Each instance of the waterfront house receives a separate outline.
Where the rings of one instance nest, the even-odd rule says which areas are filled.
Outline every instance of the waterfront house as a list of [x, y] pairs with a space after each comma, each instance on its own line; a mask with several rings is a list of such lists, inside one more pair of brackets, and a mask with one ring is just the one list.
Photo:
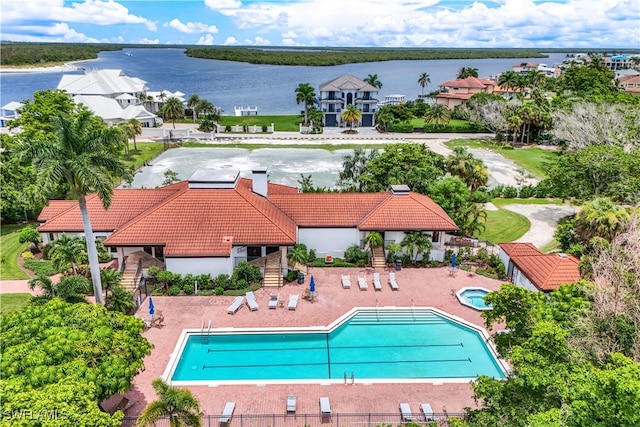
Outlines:
[[[402, 241], [408, 231], [423, 231], [432, 241], [431, 259], [444, 261], [446, 233], [457, 231], [457, 227], [440, 206], [427, 196], [411, 192], [407, 186], [394, 186], [390, 191], [375, 193], [299, 193], [297, 188], [267, 182], [266, 169], [255, 169], [251, 179], [241, 178], [239, 172], [206, 169], [197, 171], [186, 181], [155, 189], [115, 189], [110, 209], [105, 210], [96, 194], [87, 197], [87, 206], [96, 238], [101, 239], [122, 265], [130, 254], [143, 251], [163, 262], [167, 270], [184, 274], [191, 273], [230, 274], [240, 261], [250, 261], [278, 252], [281, 272], [287, 268], [286, 251], [296, 243], [303, 243], [319, 257], [341, 257], [350, 245], [363, 247], [366, 236], [373, 231], [381, 232], [386, 244]], [[70, 236], [83, 236], [82, 219], [76, 202], [52, 200], [39, 216], [40, 230], [44, 244], [58, 238], [64, 233]]]
[[627, 75], [619, 78], [619, 84], [623, 91], [630, 93], [639, 97], [640, 93], [640, 73], [635, 75]]
[[514, 284], [533, 291], [549, 292], [558, 288], [563, 284], [573, 283], [581, 279], [578, 267], [579, 261], [575, 257], [565, 254], [542, 254], [532, 243], [500, 243], [499, 248], [499, 257], [506, 269], [507, 278]]
[[366, 82], [352, 75], [342, 75], [342, 76], [322, 84], [319, 87], [320, 94], [319, 99], [320, 109], [324, 115], [324, 127], [336, 127], [344, 125], [341, 118], [342, 112], [346, 109], [348, 105], [356, 105], [362, 115], [360, 120], [357, 125], [363, 127], [371, 127], [375, 125], [375, 120], [374, 116], [378, 102], [378, 89]]
[[13, 101], [1, 107], [0, 123], [0, 127], [6, 127], [8, 121], [16, 119], [20, 117], [19, 109], [24, 105], [19, 102]]
[[100, 117], [109, 125], [135, 118], [142, 123], [143, 127], [152, 127], [162, 122], [154, 113], [157, 109], [146, 109], [144, 103], [149, 97], [145, 80], [127, 76], [121, 70], [115, 69], [105, 70], [88, 70], [83, 74], [67, 74], [63, 75], [56, 89], [64, 90], [78, 104], [83, 104], [93, 113]]
[[520, 63], [512, 66], [512, 70], [517, 73], [521, 75], [525, 75], [532, 71], [539, 71], [547, 77], [558, 77], [561, 73], [561, 69], [557, 67], [550, 67], [545, 64], [531, 63], [526, 62], [524, 63]]
[[456, 106], [464, 103], [476, 93], [493, 93], [496, 83], [488, 79], [472, 77], [468, 77], [464, 79], [449, 80], [439, 84], [440, 91], [436, 97], [436, 102], [444, 105], [452, 111]]

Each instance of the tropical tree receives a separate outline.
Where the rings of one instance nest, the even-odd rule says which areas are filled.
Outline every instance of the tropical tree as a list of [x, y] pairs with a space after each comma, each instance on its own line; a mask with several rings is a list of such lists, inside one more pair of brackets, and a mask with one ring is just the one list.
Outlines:
[[137, 136], [142, 134], [142, 129], [143, 127], [141, 122], [134, 118], [133, 118], [127, 121], [133, 130], [132, 135], [134, 146], [134, 151], [138, 153], [136, 137]]
[[41, 295], [46, 299], [51, 299], [56, 297], [56, 292], [55, 285], [50, 277], [43, 274], [39, 274], [28, 281], [28, 285], [31, 290], [38, 288], [40, 289], [42, 293]]
[[431, 241], [428, 235], [421, 231], [412, 231], [407, 233], [403, 239], [400, 244], [408, 253], [412, 255], [412, 259], [413, 263], [416, 263], [418, 254], [423, 252], [426, 250], [431, 249], [432, 245]]
[[117, 123], [116, 127], [120, 130], [122, 134], [122, 138], [124, 142], [125, 154], [127, 157], [129, 154], [129, 140], [135, 136], [135, 131], [128, 121], [124, 122]]
[[366, 167], [367, 163], [375, 158], [378, 154], [377, 150], [366, 150], [361, 145], [353, 149], [352, 154], [343, 155], [343, 167], [339, 174], [338, 186], [348, 191], [352, 191], [363, 192], [363, 184], [359, 178], [367, 171]]
[[361, 111], [353, 104], [347, 106], [347, 108], [342, 112], [341, 119], [350, 125], [350, 129], [353, 131], [353, 124], [359, 121], [362, 115]]
[[137, 421], [137, 427], [147, 427], [153, 425], [162, 418], [168, 417], [170, 427], [192, 426], [199, 427], [203, 424], [200, 417], [200, 405], [189, 389], [181, 389], [166, 384], [161, 378], [153, 380], [152, 385], [159, 399], [150, 403], [144, 408]]
[[196, 122], [198, 114], [198, 107], [201, 101], [200, 96], [196, 94], [192, 94], [188, 97], [187, 101], [186, 106], [193, 111], [192, 112], [194, 127]]
[[79, 237], [70, 237], [63, 233], [59, 238], [49, 243], [50, 250], [49, 248], [48, 256], [51, 261], [58, 272], [64, 272], [70, 269], [72, 270], [73, 275], [78, 275], [77, 268], [86, 254], [86, 243], [85, 245]]
[[296, 103], [298, 104], [303, 103], [304, 107], [304, 121], [303, 125], [308, 126], [309, 122], [308, 113], [309, 107], [315, 103], [316, 99], [316, 95], [314, 90], [312, 86], [308, 83], [300, 83], [295, 90], [296, 96]]
[[76, 118], [63, 115], [56, 116], [53, 120], [56, 138], [53, 142], [48, 139], [35, 141], [22, 146], [20, 155], [33, 160], [44, 190], [60, 185], [66, 185], [68, 189], [68, 196], [78, 201], [86, 239], [88, 257], [96, 302], [102, 305], [103, 301], [97, 249], [87, 207], [86, 196], [96, 191], [105, 209], [109, 207], [113, 192], [113, 183], [120, 179], [127, 179], [130, 175], [128, 168], [118, 160], [117, 153], [122, 143], [118, 129], [106, 127], [101, 120], [87, 111], [82, 111]]
[[512, 92], [518, 86], [520, 79], [520, 75], [512, 70], [510, 70], [503, 73], [501, 73], [498, 79], [498, 84], [503, 87], [505, 87], [508, 92], [510, 88]]
[[438, 127], [444, 127], [450, 122], [451, 118], [451, 111], [447, 107], [440, 103], [436, 103], [429, 108], [424, 116], [426, 123], [433, 124]]
[[19, 242], [22, 244], [27, 243], [31, 243], [32, 246], [36, 251], [41, 240], [40, 234], [35, 227], [28, 226], [22, 229], [19, 234]]
[[377, 74], [368, 74], [368, 75], [363, 81], [379, 89], [383, 86], [379, 79]]
[[468, 77], [478, 77], [478, 70], [477, 68], [469, 67], [464, 67], [460, 68], [456, 77], [456, 79], [464, 79]]
[[288, 253], [287, 256], [289, 261], [292, 265], [299, 264], [305, 265], [308, 259], [308, 254], [305, 246], [300, 245], [296, 244]]
[[313, 132], [319, 134], [323, 132], [323, 124], [324, 114], [318, 109], [314, 107], [311, 107], [308, 112], [308, 119], [312, 126]]
[[105, 293], [105, 306], [109, 306], [109, 294], [113, 289], [115, 287], [119, 285], [122, 278], [122, 274], [118, 270], [111, 268], [103, 268], [100, 272], [103, 289]]
[[375, 231], [371, 231], [365, 238], [365, 243], [368, 244], [371, 248], [375, 248], [380, 247], [384, 244], [384, 240], [382, 236], [379, 232]]
[[136, 304], [134, 300], [133, 292], [128, 291], [123, 288], [119, 285], [116, 285], [111, 288], [111, 295], [106, 306], [109, 311], [114, 311], [126, 314], [130, 314], [136, 307]]
[[474, 158], [472, 154], [468, 152], [466, 147], [455, 147], [452, 154], [446, 159], [445, 168], [452, 176], [457, 176], [466, 184], [470, 191], [471, 199], [474, 192], [487, 184], [489, 177], [489, 172], [481, 160]]
[[162, 107], [161, 110], [163, 118], [172, 120], [174, 130], [175, 128], [175, 120], [180, 117], [184, 116], [184, 107], [181, 101], [176, 97], [169, 97], [166, 101]]
[[601, 237], [609, 241], [611, 241], [617, 232], [624, 227], [629, 218], [628, 212], [614, 204], [610, 199], [604, 198], [597, 198], [584, 204], [581, 210], [576, 214], [576, 218], [574, 224], [577, 234], [584, 240], [588, 240], [596, 236]]
[[424, 98], [424, 91], [427, 86], [431, 83], [430, 78], [430, 77], [426, 72], [422, 72], [424, 73], [421, 73], [418, 79], [418, 83], [420, 86], [422, 90], [422, 95]]

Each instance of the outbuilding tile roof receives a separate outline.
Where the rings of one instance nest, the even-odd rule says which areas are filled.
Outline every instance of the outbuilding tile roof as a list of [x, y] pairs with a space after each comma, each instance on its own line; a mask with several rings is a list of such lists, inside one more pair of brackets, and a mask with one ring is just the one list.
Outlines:
[[78, 206], [78, 202], [74, 200], [50, 200], [48, 205], [43, 208], [39, 215], [37, 219], [38, 222], [44, 222], [60, 214], [65, 211], [74, 207], [74, 206]]
[[496, 83], [488, 79], [472, 77], [468, 77], [464, 79], [458, 79], [446, 81], [440, 84], [439, 83], [439, 87], [449, 87], [466, 88], [483, 89], [488, 86], [492, 86]]
[[579, 261], [574, 257], [570, 255], [560, 254], [543, 254], [531, 243], [517, 242], [515, 243], [501, 243], [499, 245], [508, 256], [516, 267], [539, 289], [543, 291], [550, 291], [556, 289], [561, 285], [575, 282], [581, 279], [578, 267]]

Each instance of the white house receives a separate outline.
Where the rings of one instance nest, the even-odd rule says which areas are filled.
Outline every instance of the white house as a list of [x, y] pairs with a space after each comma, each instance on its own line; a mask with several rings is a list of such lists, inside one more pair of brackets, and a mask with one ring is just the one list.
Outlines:
[[354, 105], [361, 111], [361, 118], [357, 126], [367, 127], [371, 127], [375, 125], [375, 121], [374, 116], [378, 102], [378, 88], [352, 75], [342, 75], [342, 76], [322, 84], [319, 87], [320, 94], [319, 99], [320, 110], [324, 113], [324, 127], [337, 127], [343, 124], [341, 117], [342, 112], [346, 109], [348, 105]]
[[581, 279], [578, 267], [579, 262], [575, 257], [565, 254], [542, 254], [532, 243], [500, 243], [499, 248], [499, 257], [506, 269], [507, 278], [514, 284], [530, 290], [548, 292], [557, 289], [560, 285], [573, 283]]
[[149, 112], [141, 105], [136, 105], [132, 104], [122, 108], [121, 102], [117, 99], [108, 98], [100, 96], [89, 96], [77, 95], [72, 98], [75, 103], [84, 105], [94, 114], [102, 118], [107, 125], [111, 126], [120, 122], [127, 121], [131, 119], [135, 119], [142, 123], [142, 127], [152, 127], [163, 122], [154, 114]]
[[[395, 186], [391, 191], [376, 193], [299, 193], [297, 188], [267, 182], [266, 169], [255, 169], [252, 180], [241, 178], [238, 171], [206, 170], [196, 171], [189, 180], [156, 189], [115, 189], [110, 209], [105, 210], [96, 194], [87, 197], [87, 205], [96, 237], [104, 238], [104, 244], [112, 249], [122, 265], [129, 253], [144, 251], [162, 261], [168, 270], [182, 274], [191, 273], [230, 274], [239, 262], [253, 260], [275, 252], [281, 252], [282, 265], [286, 268], [286, 250], [297, 243], [304, 243], [319, 256], [342, 257], [349, 245], [361, 245], [368, 233], [376, 230], [382, 234], [386, 244], [401, 241], [408, 231], [421, 231], [429, 235], [433, 243], [431, 259], [444, 260], [445, 233], [455, 231], [458, 227], [437, 204], [427, 196], [411, 192], [406, 186]], [[45, 243], [57, 238], [63, 233], [82, 236], [82, 223], [77, 202], [52, 200], [39, 216], [41, 234]]]
[[0, 127], [6, 127], [8, 121], [16, 119], [20, 117], [19, 109], [24, 105], [19, 102], [13, 101], [1, 107]]

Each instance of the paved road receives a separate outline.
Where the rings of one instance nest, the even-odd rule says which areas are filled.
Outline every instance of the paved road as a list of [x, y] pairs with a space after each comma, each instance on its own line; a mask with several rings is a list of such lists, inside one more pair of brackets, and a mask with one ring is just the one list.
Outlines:
[[536, 247], [540, 248], [553, 240], [553, 235], [555, 231], [558, 221], [564, 217], [577, 213], [578, 207], [567, 205], [506, 205], [504, 208], [525, 216], [531, 221], [531, 228], [520, 238], [516, 242], [532, 242]]

